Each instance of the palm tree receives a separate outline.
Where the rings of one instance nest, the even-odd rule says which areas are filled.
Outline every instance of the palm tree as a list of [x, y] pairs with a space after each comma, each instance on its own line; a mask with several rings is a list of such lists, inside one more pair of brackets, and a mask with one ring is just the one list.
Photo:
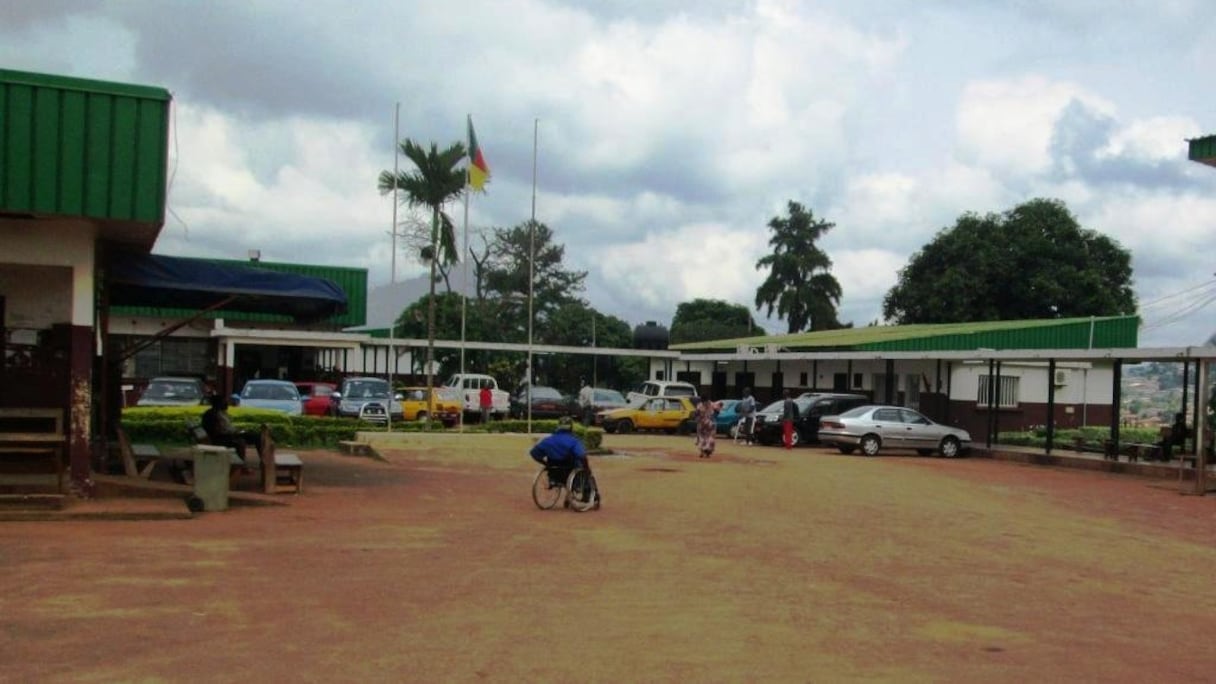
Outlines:
[[779, 317], [787, 321], [789, 333], [799, 332], [809, 326], [811, 331], [831, 329], [841, 327], [836, 314], [836, 309], [842, 294], [839, 283], [829, 271], [832, 261], [814, 243], [835, 224], [813, 218], [813, 213], [797, 202], [791, 200], [788, 204], [788, 218], [774, 217], [768, 225], [772, 232], [769, 242], [774, 251], [757, 262], [756, 269], [769, 268], [769, 274], [757, 291], [755, 301], [757, 309], [767, 307], [766, 316], [771, 315], [775, 306]]
[[399, 143], [402, 154], [416, 166], [415, 170], [408, 172], [381, 171], [378, 188], [383, 195], [399, 188], [404, 194], [401, 200], [411, 206], [429, 208], [432, 214], [431, 239], [428, 256], [430, 263], [430, 289], [428, 303], [428, 344], [426, 361], [427, 387], [429, 397], [434, 385], [432, 370], [434, 356], [435, 312], [436, 254], [447, 264], [457, 262], [458, 255], [453, 221], [443, 210], [444, 205], [462, 195], [466, 181], [466, 170], [460, 165], [466, 156], [466, 149], [461, 142], [454, 143], [441, 152], [433, 141], [428, 152], [409, 138]]

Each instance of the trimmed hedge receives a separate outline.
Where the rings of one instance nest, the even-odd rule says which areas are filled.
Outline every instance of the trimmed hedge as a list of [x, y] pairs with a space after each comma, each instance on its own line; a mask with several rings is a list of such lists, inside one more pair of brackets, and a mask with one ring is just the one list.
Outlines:
[[[1110, 438], [1110, 428], [1105, 426], [1087, 426], [1076, 429], [1061, 429], [1055, 431], [1053, 442], [1055, 448], [1079, 448], [1087, 451], [1104, 452], [1104, 442]], [[1028, 431], [998, 433], [997, 443], [1008, 445], [1046, 448], [1046, 428], [1036, 428]], [[1120, 442], [1125, 443], [1133, 443], [1150, 444], [1158, 442], [1160, 438], [1158, 428], [1144, 428], [1120, 427]]]
[[[242, 430], [257, 430], [264, 424], [270, 427], [274, 442], [299, 448], [332, 448], [342, 441], [354, 440], [356, 432], [386, 431], [386, 426], [359, 421], [355, 419], [305, 416], [293, 417], [279, 412], [253, 408], [231, 407], [229, 413], [236, 428]], [[191, 444], [186, 425], [200, 422], [206, 406], [182, 407], [134, 407], [123, 409], [122, 424], [132, 442], [174, 446]], [[488, 425], [465, 425], [465, 431], [495, 432], [526, 432], [527, 422], [520, 420], [491, 421]], [[603, 430], [599, 428], [586, 428], [576, 423], [573, 430], [590, 452], [602, 447]], [[394, 421], [393, 432], [421, 432], [427, 428], [421, 421]], [[557, 420], [532, 421], [533, 431], [547, 433], [556, 430]], [[429, 430], [434, 432], [446, 431], [442, 423], [432, 420]]]

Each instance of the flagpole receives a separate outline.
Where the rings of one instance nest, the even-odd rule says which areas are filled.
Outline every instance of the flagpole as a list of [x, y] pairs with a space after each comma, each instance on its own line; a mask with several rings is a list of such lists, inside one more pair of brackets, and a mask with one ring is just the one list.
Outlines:
[[533, 351], [534, 259], [534, 250], [536, 215], [537, 161], [538, 139], [538, 126], [539, 118], [534, 120], [533, 180], [531, 210], [531, 219], [529, 223], [529, 261], [528, 300], [528, 342], [527, 365], [527, 433], [532, 434], [532, 411], [531, 390], [534, 385], [533, 368]]
[[[470, 181], [470, 175], [473, 161], [471, 157], [466, 172], [466, 181], [464, 203], [463, 252], [457, 263], [463, 263], [463, 273], [461, 293], [461, 333], [460, 356], [460, 369], [461, 377], [465, 377], [466, 327], [467, 309], [468, 265], [467, 260], [469, 251], [468, 241], [469, 206], [472, 189]], [[463, 433], [464, 421], [464, 411], [461, 411], [461, 416], [458, 422], [458, 431]], [[469, 140], [469, 151], [470, 155], [474, 152], [472, 140]], [[471, 113], [468, 117], [468, 126], [471, 131]]]
[[[390, 283], [395, 284], [397, 251], [398, 185], [399, 161], [399, 121], [400, 101], [395, 105], [393, 146], [394, 152], [392, 210], [392, 250]], [[391, 409], [395, 393], [393, 386], [396, 357], [394, 341], [395, 337], [395, 317], [390, 319], [389, 334], [389, 352], [388, 383], [389, 387], [386, 411], [386, 430], [392, 432], [392, 426]], [[390, 298], [394, 293], [394, 288], [390, 288]]]

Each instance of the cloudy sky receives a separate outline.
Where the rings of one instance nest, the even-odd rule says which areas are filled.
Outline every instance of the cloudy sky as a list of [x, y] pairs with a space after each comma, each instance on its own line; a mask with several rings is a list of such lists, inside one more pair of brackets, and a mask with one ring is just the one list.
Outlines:
[[[1208, 0], [896, 0], [681, 2], [665, 0], [338, 1], [0, 0], [0, 67], [160, 86], [174, 93], [170, 212], [155, 251], [167, 254], [237, 258], [259, 248], [265, 260], [367, 267], [372, 288], [390, 282], [392, 202], [375, 190], [378, 171], [393, 168], [394, 111], [400, 103], [400, 136], [443, 146], [463, 139], [469, 113], [493, 175], [487, 192], [470, 203], [470, 229], [512, 226], [532, 216], [535, 133], [535, 213], [565, 246], [568, 267], [589, 271], [587, 297], [595, 308], [635, 324], [648, 320], [669, 323], [678, 302], [705, 296], [751, 306], [764, 275], [754, 265], [767, 250], [767, 224], [793, 198], [836, 226], [821, 242], [843, 288], [840, 319], [862, 325], [881, 318], [881, 300], [911, 255], [964, 212], [1002, 212], [1036, 196], [1064, 199], [1084, 227], [1108, 234], [1131, 252], [1144, 323], [1140, 346], [1200, 345], [1216, 327], [1216, 170], [1186, 160], [1186, 139], [1216, 132], [1216, 42], [1210, 40], [1216, 5]], [[424, 266], [402, 254], [396, 280], [420, 276]]]

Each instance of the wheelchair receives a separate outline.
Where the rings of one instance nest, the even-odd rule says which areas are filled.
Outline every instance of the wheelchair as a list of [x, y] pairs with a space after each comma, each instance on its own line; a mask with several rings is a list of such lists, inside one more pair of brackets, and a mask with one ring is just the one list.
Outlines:
[[578, 466], [574, 467], [543, 465], [535, 476], [532, 488], [532, 498], [537, 507], [543, 510], [553, 509], [559, 501], [564, 501], [564, 506], [579, 512], [600, 508], [600, 495], [595, 478], [589, 467]]

